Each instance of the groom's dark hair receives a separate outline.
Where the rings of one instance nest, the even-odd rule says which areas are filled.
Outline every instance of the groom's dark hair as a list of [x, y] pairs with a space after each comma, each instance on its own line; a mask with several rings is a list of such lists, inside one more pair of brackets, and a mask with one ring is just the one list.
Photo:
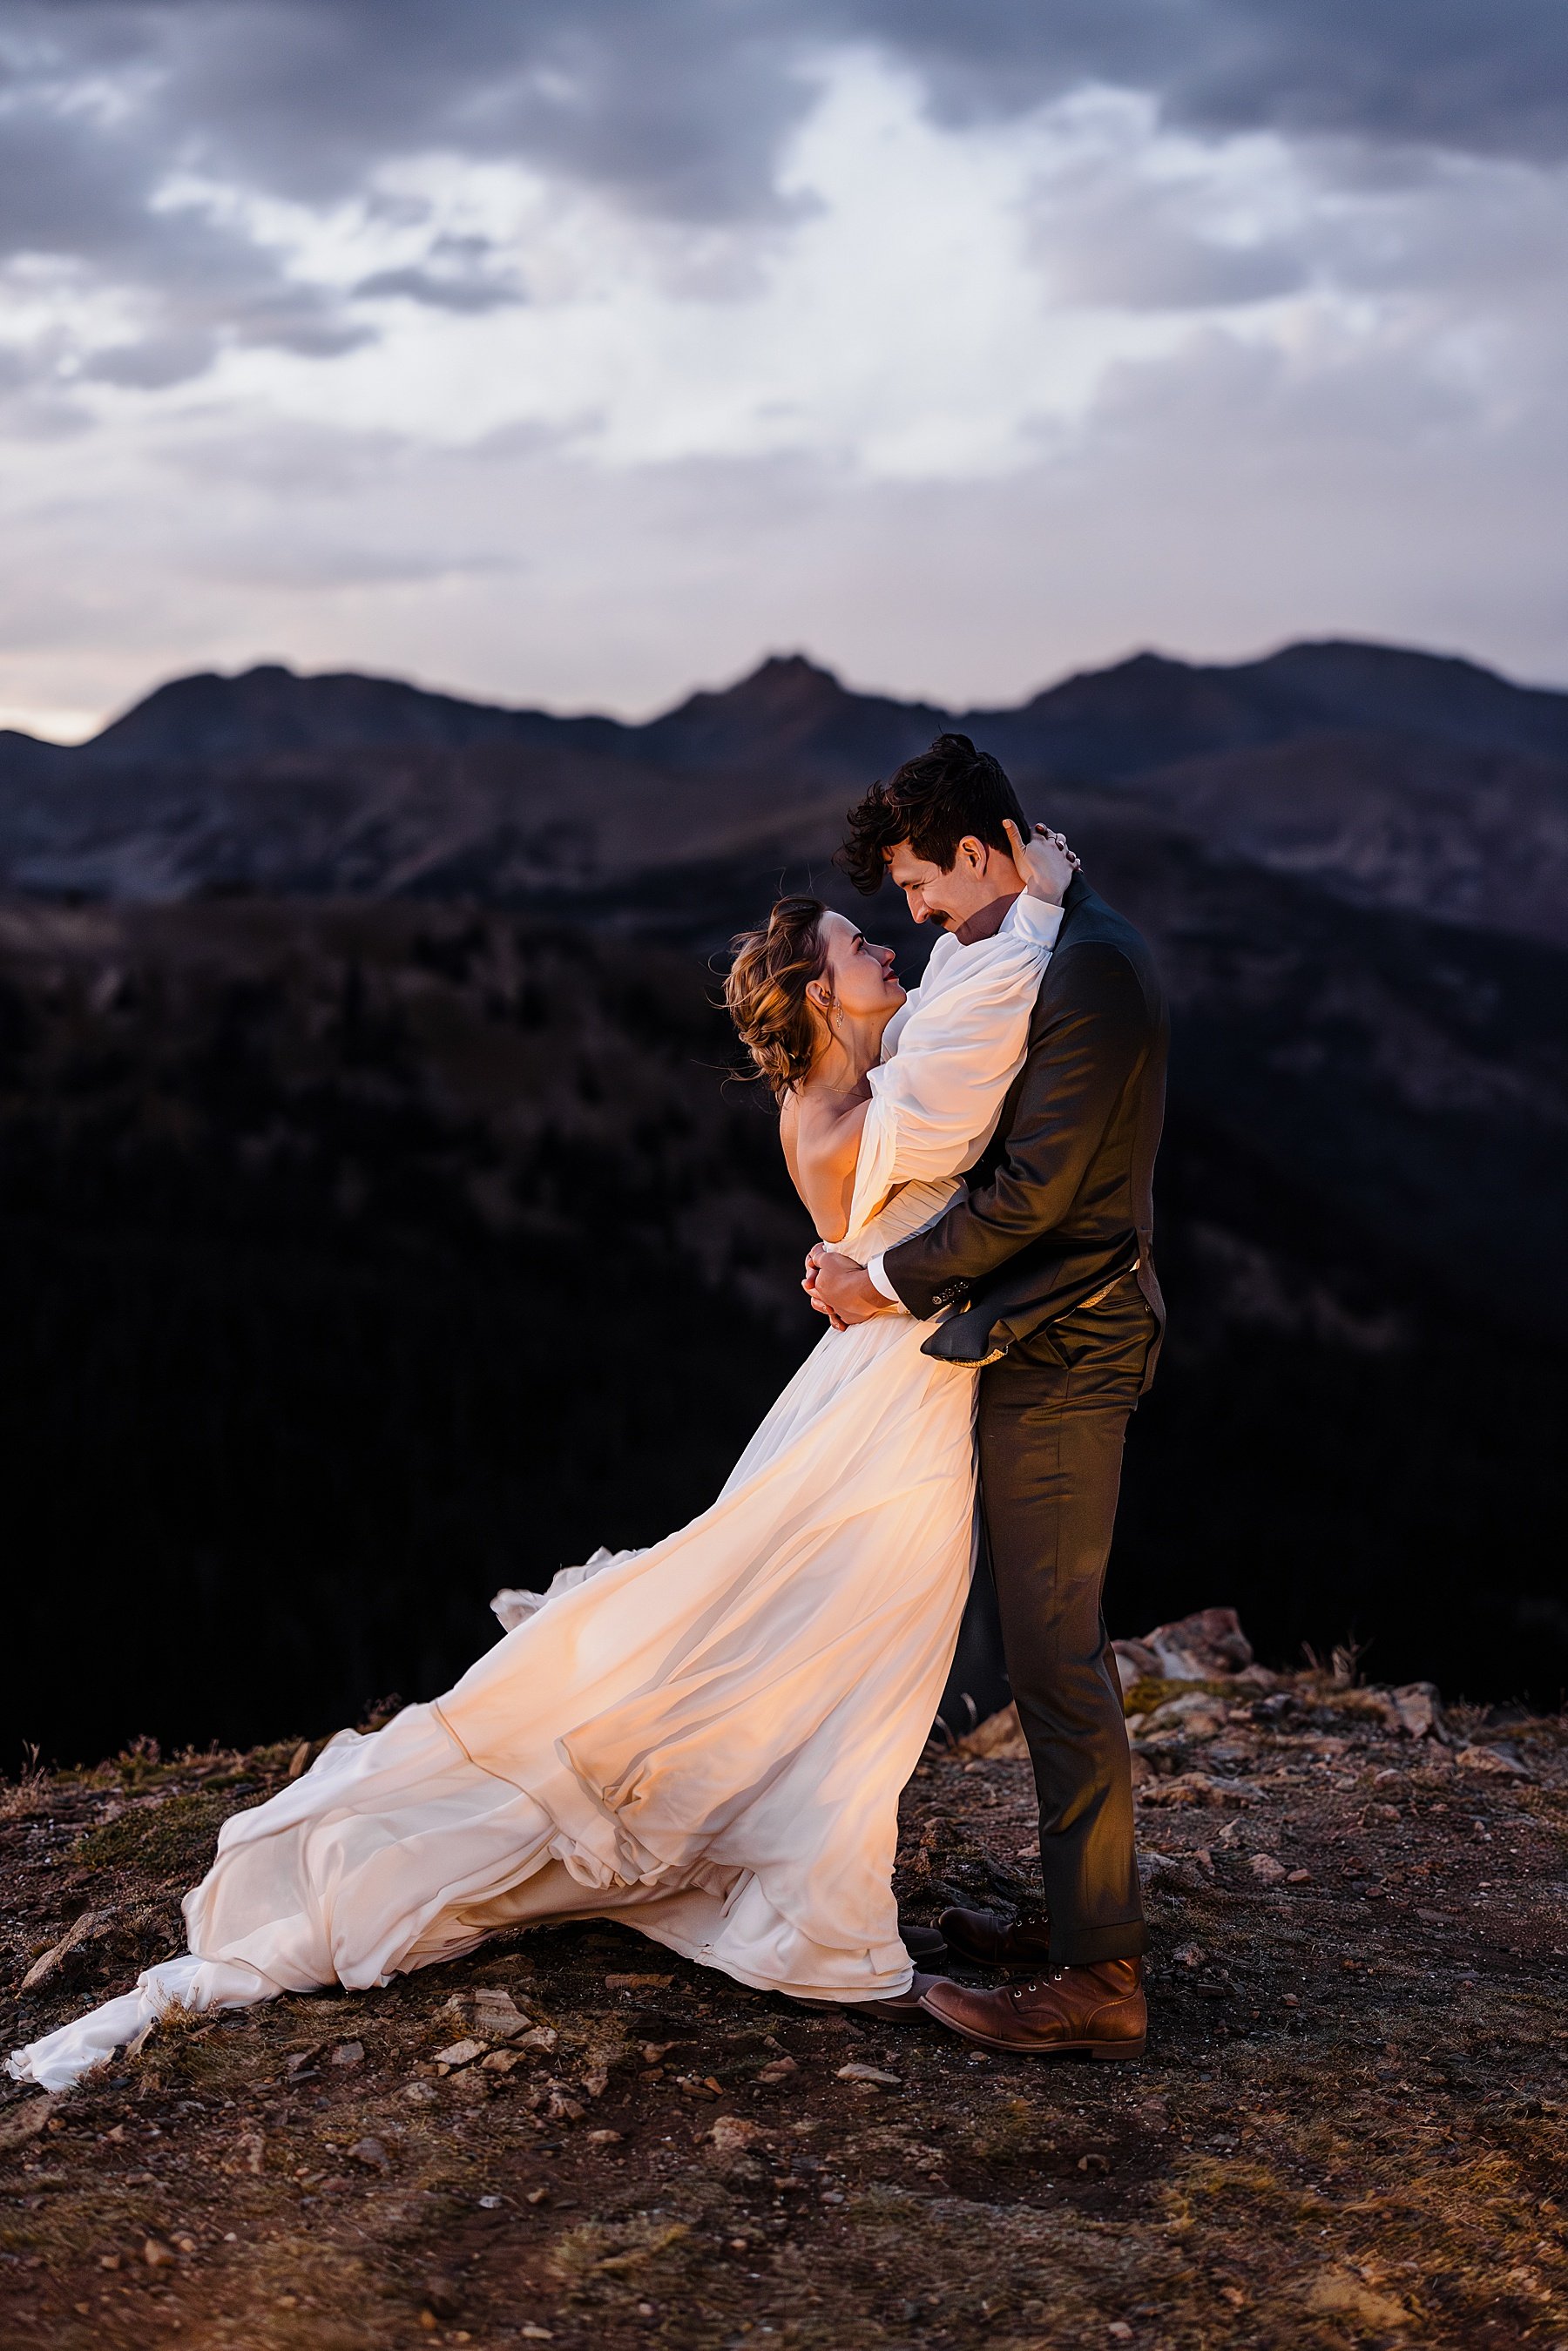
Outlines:
[[1005, 852], [1010, 850], [1003, 821], [1010, 817], [1027, 840], [1030, 831], [1015, 790], [997, 758], [977, 750], [967, 735], [940, 734], [926, 751], [905, 761], [885, 782], [878, 780], [848, 816], [849, 834], [837, 861], [862, 893], [874, 893], [884, 877], [891, 851], [906, 840], [915, 854], [947, 872], [955, 863], [960, 841], [969, 836]]

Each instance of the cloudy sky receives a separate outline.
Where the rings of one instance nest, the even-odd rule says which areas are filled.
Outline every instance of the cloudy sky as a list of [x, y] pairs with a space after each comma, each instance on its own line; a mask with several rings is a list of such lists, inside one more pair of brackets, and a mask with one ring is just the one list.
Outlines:
[[163, 675], [268, 658], [394, 672], [505, 700], [644, 713], [779, 649], [805, 648], [854, 681], [961, 703], [999, 701], [1141, 645], [1231, 658], [1301, 633], [1350, 632], [1468, 651], [1523, 676], [1567, 684], [1568, 9], [1554, 0], [0, 0], [0, 722], [78, 736]]

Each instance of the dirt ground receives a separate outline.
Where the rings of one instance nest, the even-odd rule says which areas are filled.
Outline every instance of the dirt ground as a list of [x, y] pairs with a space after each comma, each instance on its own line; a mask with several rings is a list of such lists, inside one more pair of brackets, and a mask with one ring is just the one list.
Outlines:
[[[1385, 1694], [1257, 1670], [1230, 1683], [1143, 1686], [1132, 1695], [1152, 1947], [1150, 2053], [1137, 2064], [988, 2059], [929, 2023], [901, 2030], [793, 2006], [699, 1972], [621, 1928], [538, 1931], [368, 1995], [287, 1998], [243, 2015], [172, 2022], [58, 2101], [14, 2085], [0, 2094], [0, 2346], [393, 2351], [404, 2345], [622, 2346], [1567, 2346], [1568, 1720], [1508, 1721], [1465, 1708], [1415, 1737]], [[26, 1780], [0, 1800], [5, 1917], [4, 2045], [39, 2035], [178, 1948], [177, 1896], [204, 1867], [217, 1823], [281, 1782], [299, 1750], [289, 1741], [243, 1755], [129, 1753], [92, 1771]], [[910, 1915], [932, 1919], [948, 1899], [1026, 1900], [1036, 1834], [1027, 1764], [1006, 1754], [931, 1754], [906, 1792], [899, 1893]], [[20, 1980], [87, 1915], [76, 1941], [26, 1993]]]

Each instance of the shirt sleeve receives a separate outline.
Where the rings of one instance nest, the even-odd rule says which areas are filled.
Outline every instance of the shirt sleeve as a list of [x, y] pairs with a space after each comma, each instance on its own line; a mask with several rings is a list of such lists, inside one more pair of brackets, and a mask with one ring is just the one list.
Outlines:
[[1064, 904], [1046, 901], [1025, 892], [1015, 900], [1009, 926], [1011, 936], [1026, 939], [1044, 949], [1048, 956], [1054, 948], [1065, 911]]
[[880, 1252], [867, 1262], [865, 1270], [873, 1284], [884, 1298], [895, 1305], [903, 1304], [885, 1272], [883, 1255]]

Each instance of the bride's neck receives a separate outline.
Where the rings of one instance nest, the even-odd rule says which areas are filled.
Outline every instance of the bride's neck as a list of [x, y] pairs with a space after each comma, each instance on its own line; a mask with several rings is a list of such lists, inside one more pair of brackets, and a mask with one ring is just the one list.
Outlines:
[[831, 1094], [848, 1094], [862, 1085], [867, 1072], [879, 1060], [883, 1037], [890, 1016], [880, 1016], [873, 1019], [839, 1019], [808, 1077], [808, 1087]]

